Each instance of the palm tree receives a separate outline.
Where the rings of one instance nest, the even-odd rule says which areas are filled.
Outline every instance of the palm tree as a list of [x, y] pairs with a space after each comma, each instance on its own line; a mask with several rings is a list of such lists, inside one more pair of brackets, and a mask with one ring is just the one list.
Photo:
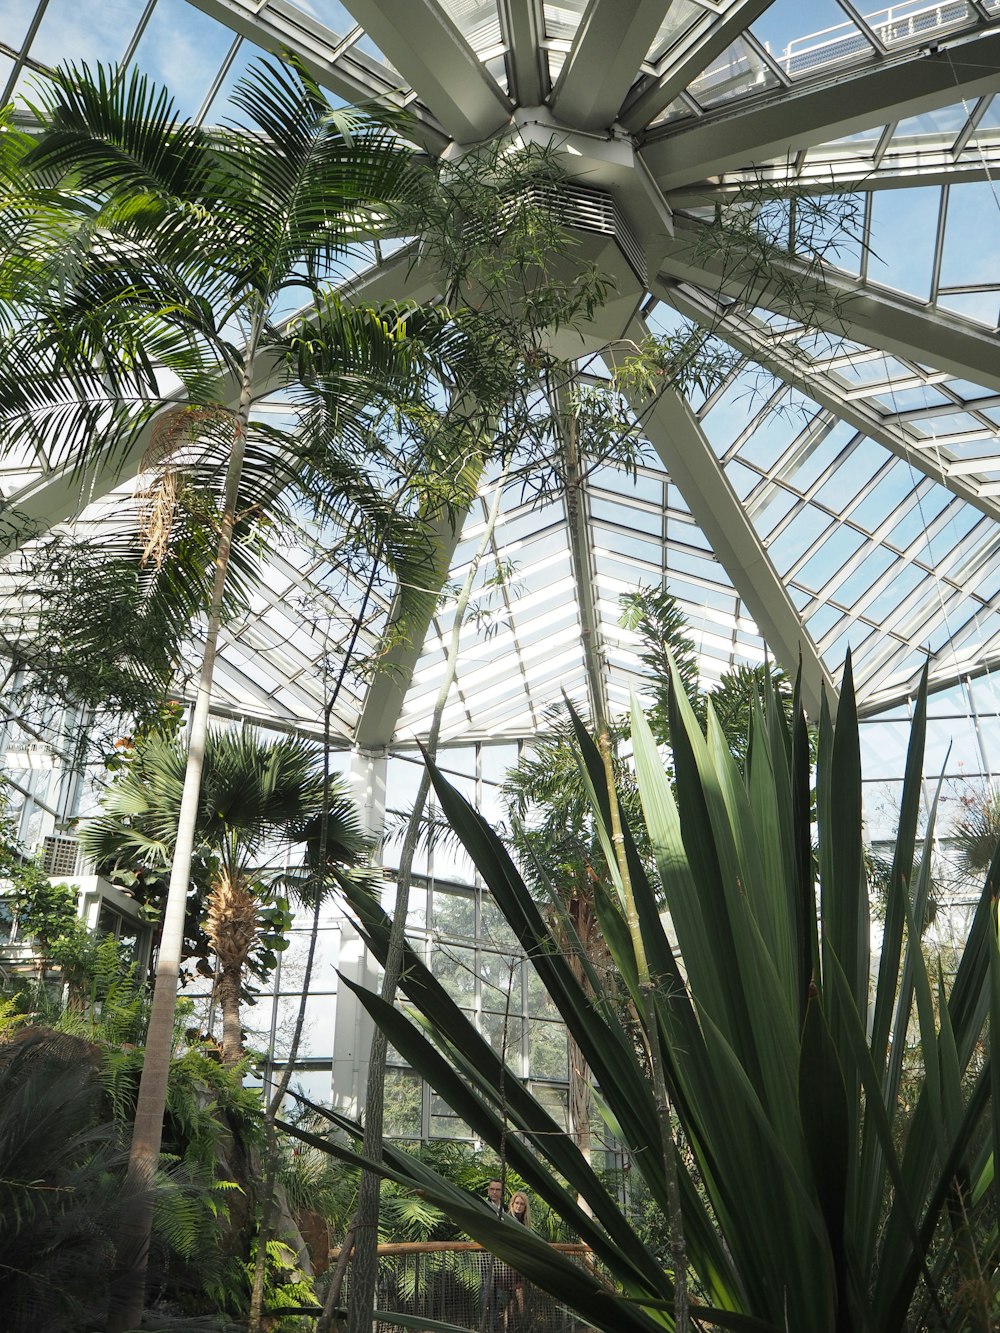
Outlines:
[[[351, 796], [336, 776], [323, 782], [317, 746], [298, 738], [267, 740], [248, 729], [208, 733], [196, 829], [197, 850], [212, 868], [203, 908], [206, 932], [218, 959], [216, 990], [223, 1018], [223, 1064], [234, 1065], [243, 1055], [240, 1002], [248, 960], [261, 943], [262, 909], [273, 897], [277, 875], [260, 867], [263, 856], [273, 862], [291, 847], [310, 841], [321, 817], [327, 822], [326, 878], [341, 877], [364, 857], [368, 847]], [[159, 868], [172, 863], [186, 762], [185, 748], [179, 740], [154, 737], [140, 750], [105, 796], [102, 815], [81, 830], [80, 841], [87, 855], [103, 868]]]
[[[394, 132], [363, 113], [336, 111], [303, 73], [263, 62], [238, 86], [231, 100], [238, 123], [211, 130], [180, 122], [169, 97], [136, 74], [68, 67], [39, 93], [40, 143], [21, 160], [39, 201], [59, 200], [78, 225], [67, 243], [37, 260], [30, 315], [0, 326], [0, 423], [11, 447], [35, 447], [53, 466], [73, 464], [82, 479], [92, 470], [112, 470], [146, 445], [148, 464], [160, 464], [161, 481], [150, 496], [145, 560], [156, 571], [170, 555], [180, 503], [194, 475], [211, 481], [201, 531], [204, 642], [130, 1165], [133, 1196], [146, 1199], [159, 1152], [190, 860], [194, 845], [215, 658], [228, 590], [231, 554], [283, 492], [308, 490], [322, 514], [335, 517], [362, 542], [374, 540], [386, 560], [406, 561], [407, 548], [391, 525], [400, 477], [391, 464], [365, 469], [356, 460], [370, 458], [379, 423], [371, 403], [409, 385], [422, 348], [418, 313], [351, 309], [324, 292], [348, 246], [389, 227], [415, 181], [411, 157]], [[151, 1215], [149, 1202], [123, 1222], [118, 1329], [139, 1322]], [[284, 388], [292, 421], [286, 428], [254, 419], [254, 402], [274, 388]], [[281, 324], [282, 307], [304, 291], [310, 300], [303, 317]], [[403, 586], [426, 586], [412, 564]]]

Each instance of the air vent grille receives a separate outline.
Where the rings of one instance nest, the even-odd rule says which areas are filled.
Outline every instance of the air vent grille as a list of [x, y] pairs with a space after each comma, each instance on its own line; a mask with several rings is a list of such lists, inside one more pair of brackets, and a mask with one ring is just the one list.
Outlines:
[[50, 876], [73, 876], [77, 871], [79, 848], [77, 839], [72, 837], [49, 836], [43, 840], [43, 872]]

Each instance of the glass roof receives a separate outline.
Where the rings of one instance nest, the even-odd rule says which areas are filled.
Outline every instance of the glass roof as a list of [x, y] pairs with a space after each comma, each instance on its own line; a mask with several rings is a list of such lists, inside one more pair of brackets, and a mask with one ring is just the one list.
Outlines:
[[[622, 221], [619, 244], [639, 285], [610, 304], [601, 335], [611, 341], [694, 319], [740, 355], [710, 399], [671, 400], [643, 424], [649, 446], [635, 476], [600, 468], [585, 484], [586, 560], [575, 559], [563, 504], [506, 496], [488, 562], [511, 570], [463, 629], [458, 680], [445, 716], [443, 739], [530, 735], [562, 691], [586, 701], [582, 604], [593, 612], [609, 702], [619, 709], [641, 674], [634, 637], [619, 625], [619, 595], [639, 584], [668, 584], [689, 616], [707, 683], [733, 662], [775, 658], [793, 670], [800, 652], [814, 683], [836, 681], [850, 645], [862, 708], [869, 713], [907, 698], [927, 657], [940, 685], [988, 670], [999, 660], [1000, 368], [996, 353], [1000, 297], [1000, 0], [908, 0], [872, 11], [835, 0], [387, 0], [109, 0], [97, 7], [64, 0], [7, 0], [0, 18], [0, 79], [6, 99], [21, 100], [34, 77], [62, 60], [129, 60], [171, 88], [184, 115], [211, 119], [249, 63], [263, 52], [294, 51], [337, 100], [382, 98], [411, 109], [423, 148], [435, 154], [543, 125], [579, 160], [582, 181], [613, 196]], [[267, 578], [246, 618], [230, 628], [216, 685], [222, 711], [313, 731], [364, 580], [342, 573], [329, 550], [337, 535], [304, 528], [268, 558]], [[717, 207], [760, 187], [798, 197], [849, 196], [853, 236], [822, 260], [838, 306], [821, 333], [786, 303], [780, 282], [741, 288], [698, 241]], [[406, 744], [426, 734], [443, 669], [452, 614], [445, 599], [422, 644], [396, 665], [409, 688], [345, 677], [333, 717], [343, 742]], [[90, 501], [86, 523], [105, 522], [127, 494], [67, 496], [67, 480], [8, 450], [0, 459], [0, 494], [60, 522]], [[448, 579], [460, 580], [485, 524], [488, 491], [466, 519]], [[377, 586], [368, 602], [360, 644], [374, 649], [390, 608], [393, 588]]]

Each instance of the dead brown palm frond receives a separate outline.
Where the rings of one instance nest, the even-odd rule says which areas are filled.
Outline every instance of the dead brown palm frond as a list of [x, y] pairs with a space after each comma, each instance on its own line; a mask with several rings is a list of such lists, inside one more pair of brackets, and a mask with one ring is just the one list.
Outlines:
[[205, 924], [206, 933], [223, 969], [242, 968], [255, 941], [257, 930], [257, 919], [260, 903], [245, 877], [231, 874], [222, 868], [212, 885], [207, 905], [208, 909]]
[[196, 443], [222, 427], [231, 433], [239, 429], [235, 413], [219, 404], [178, 406], [160, 416], [154, 424], [149, 445], [142, 460], [142, 471], [154, 471], [155, 479], [150, 487], [140, 493], [139, 538], [142, 544], [141, 564], [144, 568], [152, 565], [159, 571], [168, 555], [184, 488], [181, 478], [184, 469], [177, 462], [185, 447]]

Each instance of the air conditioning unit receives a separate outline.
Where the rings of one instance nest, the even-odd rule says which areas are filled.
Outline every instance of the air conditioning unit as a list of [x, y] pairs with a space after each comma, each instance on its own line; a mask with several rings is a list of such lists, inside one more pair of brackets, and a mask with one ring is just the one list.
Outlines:
[[51, 876], [74, 876], [77, 872], [79, 857], [79, 845], [76, 837], [56, 836], [44, 837], [42, 863], [44, 874]]

